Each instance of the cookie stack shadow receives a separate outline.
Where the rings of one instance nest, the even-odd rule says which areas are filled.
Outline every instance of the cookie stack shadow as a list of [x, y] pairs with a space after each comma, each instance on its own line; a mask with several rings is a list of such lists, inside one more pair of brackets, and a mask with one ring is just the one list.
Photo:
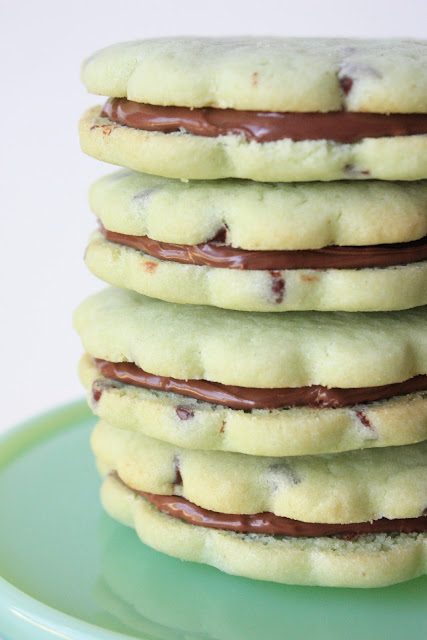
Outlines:
[[115, 45], [93, 55], [83, 66], [83, 79], [89, 91], [109, 97], [105, 105], [88, 110], [81, 120], [81, 146], [90, 156], [125, 167], [97, 181], [90, 190], [90, 205], [99, 222], [85, 252], [90, 271], [112, 286], [84, 301], [75, 314], [75, 325], [85, 349], [79, 373], [98, 423], [92, 435], [92, 447], [102, 479], [101, 501], [112, 517], [136, 529], [142, 541], [158, 550], [183, 559], [206, 563], [236, 575], [293, 584], [365, 587], [384, 586], [421, 575], [427, 571], [427, 265], [427, 56], [425, 43], [413, 41], [361, 41], [240, 38], [155, 40]]

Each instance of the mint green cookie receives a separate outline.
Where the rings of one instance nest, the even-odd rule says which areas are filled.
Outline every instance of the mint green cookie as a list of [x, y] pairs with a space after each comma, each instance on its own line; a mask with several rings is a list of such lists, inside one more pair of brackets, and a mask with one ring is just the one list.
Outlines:
[[201, 179], [240, 178], [266, 182], [288, 182], [368, 179], [391, 180], [419, 180], [427, 178], [427, 135], [417, 135], [373, 138], [364, 138], [357, 142], [344, 144], [328, 140], [312, 140], [294, 141], [288, 138], [272, 142], [259, 143], [246, 140], [236, 135], [225, 135], [213, 138], [193, 135], [182, 132], [164, 133], [156, 131], [147, 131], [117, 124], [101, 115], [101, 107], [94, 107], [85, 113], [80, 122], [80, 143], [84, 152], [100, 160], [142, 172], [173, 178], [197, 180]]
[[129, 235], [144, 236], [163, 242], [194, 245], [211, 240], [225, 227], [227, 231], [227, 244], [236, 248], [257, 250], [316, 249], [330, 245], [357, 246], [407, 242], [427, 236], [427, 181], [408, 183], [379, 182], [381, 181], [279, 184], [248, 182], [233, 180], [185, 182], [123, 170], [105, 176], [95, 182], [90, 189], [90, 204], [94, 213], [107, 229]]
[[[356, 523], [385, 518], [392, 519], [420, 517], [423, 513], [427, 488], [427, 442], [410, 445], [324, 455], [277, 458], [252, 456], [235, 453], [187, 450], [137, 433], [114, 427], [100, 420], [92, 435], [92, 448], [102, 475], [115, 471], [124, 484], [136, 490], [165, 495], [179, 495], [205, 509], [223, 513], [253, 514], [267, 512], [297, 520], [314, 523]], [[180, 480], [177, 484], [177, 468]]]
[[234, 385], [265, 388], [310, 386], [314, 384], [343, 388], [376, 386], [403, 381], [420, 374], [427, 374], [427, 307], [402, 312], [361, 314], [298, 312], [281, 315], [236, 312], [186, 305], [173, 305], [124, 290], [109, 288], [85, 300], [75, 312], [74, 322], [85, 349], [92, 356], [115, 362], [134, 362], [147, 372], [183, 380], [203, 379]]
[[[381, 114], [427, 114], [426, 42], [413, 40], [372, 40], [305, 38], [167, 38], [117, 44], [96, 53], [83, 64], [82, 79], [90, 92], [152, 105], [276, 112], [335, 112], [346, 111]], [[334, 142], [326, 139], [293, 141], [289, 138], [260, 143], [247, 141], [241, 136], [233, 134], [210, 138], [179, 132], [166, 134], [119, 125], [101, 116], [101, 110], [96, 107], [83, 116], [80, 132], [82, 148], [87, 153], [102, 160], [152, 174], [185, 179], [212, 179], [235, 177], [268, 182], [358, 179], [415, 180], [427, 178], [427, 135], [402, 135], [374, 138], [367, 135], [351, 143]]]
[[[189, 449], [229, 451], [255, 455], [286, 456], [339, 452], [353, 449], [387, 447], [414, 443], [427, 439], [427, 394], [419, 393], [393, 397], [387, 400], [342, 408], [324, 408], [298, 407], [270, 410], [257, 409], [247, 412], [204, 402], [172, 393], [155, 391], [117, 382], [112, 383], [101, 374], [90, 357], [86, 355], [81, 359], [79, 370], [81, 380], [87, 391], [88, 401], [95, 415], [116, 427], [142, 433], [151, 437]], [[183, 408], [190, 419], [183, 421], [179, 415], [179, 408]], [[98, 390], [97, 399], [93, 398], [93, 389]]]
[[92, 235], [86, 251], [85, 261], [90, 270], [97, 276], [109, 284], [173, 303], [200, 305], [210, 305], [227, 309], [263, 312], [302, 311], [383, 311], [407, 309], [427, 304], [427, 261], [389, 267], [356, 269], [316, 269], [260, 270], [238, 269], [182, 264], [169, 260], [161, 260], [141, 251], [120, 244], [107, 241], [99, 231]]
[[[197, 107], [207, 106], [248, 110], [322, 112], [343, 110], [380, 113], [427, 113], [427, 46], [425, 41], [402, 39], [286, 38], [250, 37], [228, 38], [207, 38], [170, 37], [115, 44], [99, 51], [85, 61], [82, 70], [82, 79], [89, 92], [107, 96], [126, 97], [131, 100], [152, 104]], [[352, 80], [352, 86], [348, 88], [345, 78]]]
[[122, 483], [112, 476], [107, 476], [100, 491], [104, 507], [111, 516], [128, 526], [135, 528], [138, 535], [144, 543], [162, 552], [185, 560], [209, 564], [225, 572], [250, 578], [291, 584], [365, 588], [385, 586], [413, 578], [427, 573], [427, 534], [411, 534], [363, 536], [352, 541], [329, 538], [305, 538], [275, 537], [263, 535], [248, 535], [209, 529], [188, 524], [162, 513], [144, 499], [125, 487]]

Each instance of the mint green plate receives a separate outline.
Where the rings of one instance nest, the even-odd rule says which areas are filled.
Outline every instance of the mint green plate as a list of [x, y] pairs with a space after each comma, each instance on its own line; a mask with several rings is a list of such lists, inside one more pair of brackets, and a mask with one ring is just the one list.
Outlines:
[[294, 587], [253, 581], [223, 574], [210, 567], [182, 562], [149, 549], [138, 540], [134, 532], [114, 522], [102, 513], [97, 496], [99, 483], [90, 455], [88, 438], [93, 419], [82, 401], [38, 417], [0, 440], [0, 638], [7, 640], [76, 640], [140, 638], [147, 640], [295, 640], [311, 638], [318, 640], [401, 640], [405, 637], [427, 639], [427, 577], [385, 589], [359, 590]]

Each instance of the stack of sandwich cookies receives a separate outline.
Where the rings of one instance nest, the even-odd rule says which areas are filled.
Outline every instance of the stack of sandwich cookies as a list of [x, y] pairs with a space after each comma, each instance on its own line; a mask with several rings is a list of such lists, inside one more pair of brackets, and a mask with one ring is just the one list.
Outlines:
[[[427, 480], [426, 433], [427, 342], [426, 335], [427, 310], [423, 308], [398, 313], [358, 314], [319, 313], [255, 314], [166, 303], [123, 290], [108, 289], [84, 302], [74, 320], [87, 354], [80, 365], [94, 411], [102, 418], [93, 435], [93, 447], [100, 471], [105, 477], [102, 494], [105, 507], [116, 518], [135, 527], [144, 541], [162, 551], [188, 559], [208, 562], [225, 570], [264, 579], [317, 584], [372, 586], [406, 579], [425, 570], [425, 493]], [[266, 549], [272, 555], [266, 564]], [[371, 451], [350, 450], [369, 447]]]
[[128, 168], [97, 181], [89, 198], [100, 225], [87, 246], [86, 263], [97, 276], [114, 286], [82, 303], [74, 319], [86, 352], [80, 363], [80, 374], [94, 412], [100, 419], [91, 441], [103, 482], [102, 501], [110, 515], [136, 529], [143, 542], [173, 556], [206, 563], [235, 574], [287, 583], [374, 587], [408, 579], [427, 572], [427, 306], [427, 135], [426, 45], [422, 42], [264, 39], [250, 40], [158, 40], [117, 45], [100, 52], [84, 63], [83, 78], [90, 91], [110, 97], [103, 108], [92, 109], [81, 121], [82, 148], [92, 155]]

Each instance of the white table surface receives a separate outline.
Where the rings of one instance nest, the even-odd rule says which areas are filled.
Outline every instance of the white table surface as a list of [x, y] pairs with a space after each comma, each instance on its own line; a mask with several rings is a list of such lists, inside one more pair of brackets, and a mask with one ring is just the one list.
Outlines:
[[206, 35], [256, 34], [326, 36], [426, 36], [427, 6], [424, 0], [335, 0], [249, 1], [217, 0], [211, 3], [194, 0], [163, 0], [159, 2], [135, 0], [14, 1], [0, 3], [1, 161], [0, 219], [2, 244], [0, 254], [1, 293], [0, 304], [1, 401], [2, 407], [1, 430], [44, 410], [82, 395], [76, 373], [76, 365], [81, 349], [71, 326], [71, 312], [82, 298], [102, 285], [84, 269], [82, 257], [87, 237], [94, 223], [86, 202], [87, 187], [93, 179], [112, 168], [80, 154], [76, 129], [78, 118], [85, 107], [100, 100], [89, 96], [79, 82], [80, 61], [95, 50], [114, 42], [145, 37], [192, 34]]

